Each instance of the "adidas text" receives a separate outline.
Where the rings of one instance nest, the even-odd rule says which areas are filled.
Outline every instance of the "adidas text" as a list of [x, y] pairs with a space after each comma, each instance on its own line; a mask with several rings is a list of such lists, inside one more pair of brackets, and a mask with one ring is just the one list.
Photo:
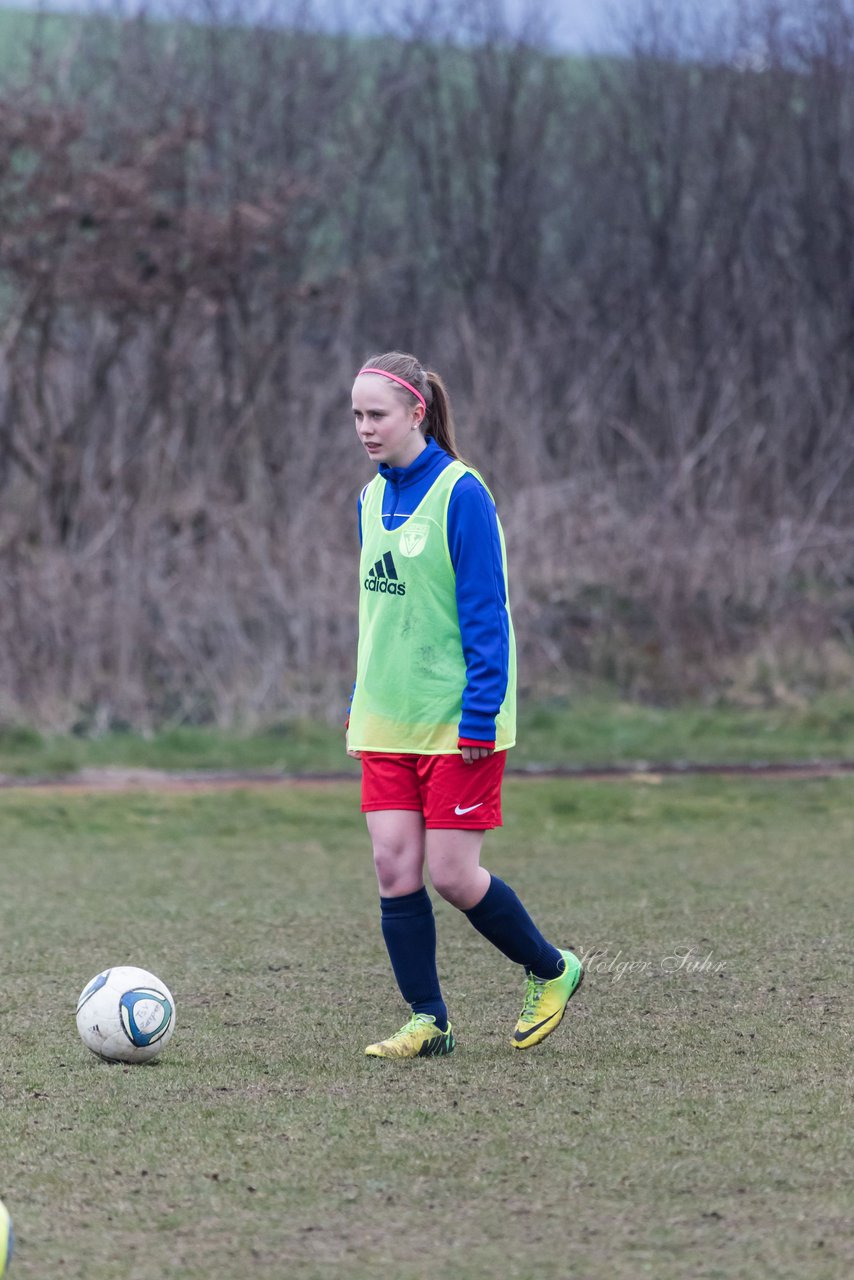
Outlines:
[[402, 582], [395, 582], [384, 579], [371, 578], [369, 577], [364, 580], [365, 589], [370, 591], [401, 596], [405, 594], [406, 584]]

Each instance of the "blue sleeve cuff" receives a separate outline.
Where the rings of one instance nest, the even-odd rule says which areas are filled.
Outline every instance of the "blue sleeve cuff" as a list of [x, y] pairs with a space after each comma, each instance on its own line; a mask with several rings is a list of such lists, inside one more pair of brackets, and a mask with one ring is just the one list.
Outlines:
[[460, 738], [473, 739], [483, 744], [494, 743], [496, 736], [496, 717], [487, 713], [481, 713], [470, 710], [464, 710], [460, 719], [458, 731]]

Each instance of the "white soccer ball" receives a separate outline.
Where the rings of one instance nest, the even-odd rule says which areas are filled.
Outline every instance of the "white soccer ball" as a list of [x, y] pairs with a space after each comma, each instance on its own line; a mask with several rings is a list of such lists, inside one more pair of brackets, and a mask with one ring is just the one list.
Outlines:
[[84, 1044], [94, 1053], [103, 1059], [130, 1063], [142, 1063], [150, 1060], [160, 1053], [173, 1035], [175, 1024], [175, 1002], [167, 986], [150, 972], [130, 965], [105, 970], [90, 981], [81, 993], [77, 1006], [77, 1027]]

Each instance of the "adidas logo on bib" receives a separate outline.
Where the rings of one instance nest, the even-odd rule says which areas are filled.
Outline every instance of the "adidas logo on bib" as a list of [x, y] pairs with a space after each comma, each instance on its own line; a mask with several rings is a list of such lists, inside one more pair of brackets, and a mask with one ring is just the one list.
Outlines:
[[406, 589], [406, 583], [399, 580], [391, 552], [386, 552], [374, 565], [369, 571], [364, 581], [364, 586], [366, 590], [383, 594], [404, 596]]

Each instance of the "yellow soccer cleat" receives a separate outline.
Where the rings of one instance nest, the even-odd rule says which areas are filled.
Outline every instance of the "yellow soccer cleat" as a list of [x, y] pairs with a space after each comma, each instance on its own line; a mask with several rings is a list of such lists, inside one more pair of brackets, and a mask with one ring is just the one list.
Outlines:
[[516, 1049], [527, 1049], [536, 1045], [549, 1035], [561, 1022], [569, 999], [578, 989], [583, 979], [584, 973], [581, 963], [572, 951], [562, 950], [560, 953], [564, 960], [564, 971], [552, 980], [540, 979], [533, 975], [528, 975], [524, 1007], [517, 1023], [511, 1044]]
[[0, 1276], [5, 1275], [12, 1256], [14, 1239], [11, 1220], [8, 1212], [2, 1201], [0, 1201]]
[[365, 1054], [373, 1057], [402, 1059], [443, 1056], [451, 1053], [455, 1046], [455, 1039], [449, 1022], [446, 1032], [441, 1032], [437, 1026], [435, 1016], [414, 1012], [407, 1024], [386, 1040], [367, 1046]]

